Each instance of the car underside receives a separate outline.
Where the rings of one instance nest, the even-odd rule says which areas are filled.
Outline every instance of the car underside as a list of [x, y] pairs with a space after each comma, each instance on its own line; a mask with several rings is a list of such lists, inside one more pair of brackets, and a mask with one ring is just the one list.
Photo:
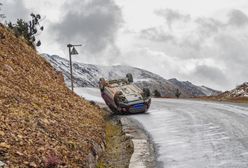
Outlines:
[[101, 91], [101, 95], [105, 102], [111, 110], [115, 113], [119, 113], [123, 114], [128, 113], [142, 113], [147, 112], [148, 108], [150, 107], [151, 101], [150, 93], [149, 89], [145, 88], [141, 89], [134, 84], [133, 83], [133, 78], [131, 74], [126, 74], [126, 78], [114, 80], [110, 80], [108, 81], [103, 78], [102, 77], [99, 81], [99, 86]]

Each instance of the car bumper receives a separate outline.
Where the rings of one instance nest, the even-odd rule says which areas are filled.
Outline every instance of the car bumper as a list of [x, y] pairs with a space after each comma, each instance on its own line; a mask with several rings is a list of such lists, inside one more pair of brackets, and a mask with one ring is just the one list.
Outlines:
[[148, 100], [142, 101], [133, 102], [129, 104], [119, 104], [118, 108], [118, 112], [119, 111], [123, 113], [142, 113], [147, 111], [150, 106], [151, 102], [151, 99], [146, 99]]

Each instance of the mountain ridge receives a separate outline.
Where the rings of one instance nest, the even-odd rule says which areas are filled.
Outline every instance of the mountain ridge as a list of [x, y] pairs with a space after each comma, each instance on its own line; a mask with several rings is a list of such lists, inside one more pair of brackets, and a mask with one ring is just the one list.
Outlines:
[[217, 95], [221, 93], [220, 91], [217, 91], [213, 89], [209, 88], [205, 86], [197, 86], [188, 81], [180, 81], [175, 78], [171, 78], [173, 79], [169, 79], [169, 81], [177, 86], [182, 90], [187, 93], [192, 95], [193, 97], [210, 96]]
[[248, 82], [244, 82], [243, 84], [239, 85], [235, 88], [229, 91], [226, 91], [219, 95], [220, 97], [227, 98], [241, 98], [243, 97], [248, 98]]
[[[147, 86], [153, 93], [156, 89], [160, 92], [162, 97], [175, 97], [175, 93], [178, 88], [181, 92], [181, 96], [185, 98], [189, 97], [204, 96], [208, 96], [219, 92], [212, 89], [206, 87], [202, 87], [194, 85], [190, 82], [185, 86], [186, 83], [177, 80], [177, 85], [171, 78], [171, 81], [165, 79], [159, 75], [153, 73], [149, 71], [139, 68], [133, 67], [126, 65], [105, 66], [101, 65], [86, 64], [77, 62], [73, 62], [73, 74], [75, 86], [80, 87], [98, 87], [98, 82], [99, 78], [103, 77], [107, 79], [112, 79], [121, 78], [125, 77], [126, 74], [131, 72], [133, 75], [135, 84], [142, 88]], [[54, 55], [42, 54], [43, 57], [49, 61], [56, 70], [62, 72], [64, 76], [67, 86], [70, 86], [70, 80], [69, 61], [61, 57]], [[197, 92], [193, 92], [196, 88]]]

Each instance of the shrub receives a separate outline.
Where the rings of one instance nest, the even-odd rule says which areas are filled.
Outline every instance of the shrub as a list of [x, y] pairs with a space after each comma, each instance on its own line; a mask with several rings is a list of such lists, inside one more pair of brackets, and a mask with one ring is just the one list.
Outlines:
[[[0, 14], [0, 18], [5, 18], [5, 15], [1, 13]], [[1, 6], [4, 4], [0, 3], [0, 12], [1, 10]]]
[[45, 161], [45, 168], [54, 168], [58, 167], [61, 162], [61, 160], [54, 154], [50, 155], [52, 154], [50, 154]]
[[39, 25], [41, 24], [39, 22], [41, 18], [42, 17], [38, 14], [36, 14], [36, 15], [32, 13], [31, 15], [32, 19], [31, 20], [27, 22], [22, 19], [17, 19], [17, 22], [14, 24], [10, 22], [6, 24], [14, 33], [16, 37], [20, 37], [21, 36], [25, 38], [28, 44], [34, 48], [35, 48], [35, 46], [39, 47], [41, 44], [40, 40], [36, 41], [36, 36], [38, 35], [39, 31], [43, 31], [44, 29], [44, 27]]
[[181, 93], [179, 90], [180, 89], [176, 89], [175, 95], [178, 99], [180, 97]]
[[158, 97], [157, 98], [161, 97], [161, 93], [157, 90], [154, 90], [154, 97]]

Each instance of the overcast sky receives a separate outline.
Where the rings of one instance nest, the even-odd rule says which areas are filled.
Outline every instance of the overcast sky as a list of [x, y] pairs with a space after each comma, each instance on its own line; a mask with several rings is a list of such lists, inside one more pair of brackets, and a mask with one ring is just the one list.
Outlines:
[[84, 47], [78, 48], [80, 54], [72, 57], [74, 61], [96, 64], [111, 65], [124, 64], [146, 69], [162, 76], [167, 79], [172, 78], [177, 78], [180, 80], [187, 80], [198, 85], [205, 85], [217, 89], [223, 90], [230, 89], [248, 80], [248, 0], [145, 0], [59, 0], [55, 1], [45, 0], [0, 0], [3, 4], [2, 11], [7, 16], [7, 20], [14, 20], [18, 18], [28, 19], [31, 12], [40, 13], [44, 19], [42, 23], [45, 27], [45, 31], [40, 36], [43, 45], [38, 49], [42, 53], [55, 54], [67, 58], [68, 56], [68, 50], [65, 46], [69, 43], [78, 44], [84, 44]]

